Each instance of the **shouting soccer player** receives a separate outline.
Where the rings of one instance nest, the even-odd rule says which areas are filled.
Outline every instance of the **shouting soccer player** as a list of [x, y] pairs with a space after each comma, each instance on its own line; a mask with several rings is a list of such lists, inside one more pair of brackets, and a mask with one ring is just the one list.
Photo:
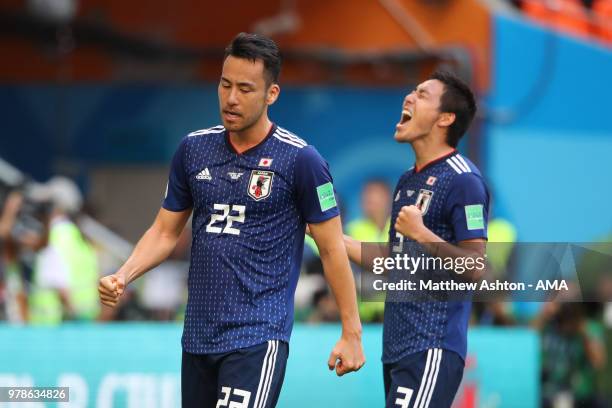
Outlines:
[[[474, 97], [468, 86], [451, 74], [437, 71], [405, 98], [400, 122], [396, 126], [395, 141], [411, 144], [416, 157], [416, 165], [401, 176], [394, 192], [393, 199], [389, 249], [401, 248], [405, 244], [420, 245], [431, 256], [445, 258], [478, 258], [484, 255], [487, 236], [487, 221], [489, 194], [478, 169], [472, 163], [457, 152], [456, 147], [474, 117], [476, 106]], [[462, 378], [467, 347], [467, 331], [471, 302], [458, 300], [408, 301], [390, 301], [388, 293], [384, 312], [383, 341], [384, 382], [387, 407], [450, 407]], [[362, 258], [361, 243], [345, 236], [347, 250], [353, 262], [367, 264]], [[462, 278], [470, 280], [478, 277], [478, 270], [468, 270]]]
[[342, 230], [331, 177], [327, 164], [315, 149], [293, 133], [272, 123], [268, 117], [268, 108], [279, 97], [278, 79], [281, 63], [278, 47], [272, 40], [258, 35], [240, 33], [227, 48], [218, 89], [219, 103], [223, 125], [193, 132], [182, 140], [173, 159], [165, 198], [155, 221], [138, 243], [133, 253], [116, 274], [101, 278], [99, 289], [103, 303], [110, 306], [116, 305], [127, 284], [163, 261], [170, 254], [189, 216], [193, 212], [193, 244], [188, 283], [188, 297], [182, 341], [182, 407], [227, 407], [262, 408], [275, 406], [281, 389], [288, 355], [288, 344], [293, 321], [293, 303], [303, 249], [304, 231], [307, 223], [319, 248], [326, 278], [332, 289], [342, 317], [342, 335], [331, 354], [327, 365], [339, 375], [358, 370], [365, 363], [361, 343], [361, 325], [357, 310], [355, 287], [342, 237]]

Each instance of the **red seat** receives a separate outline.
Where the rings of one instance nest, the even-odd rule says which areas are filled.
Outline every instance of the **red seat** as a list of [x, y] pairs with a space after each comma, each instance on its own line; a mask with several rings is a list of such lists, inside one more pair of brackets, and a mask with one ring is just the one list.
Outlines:
[[526, 14], [546, 25], [560, 31], [566, 32], [583, 37], [590, 37], [593, 33], [588, 13], [580, 0], [523, 0], [522, 7]]
[[609, 45], [612, 45], [612, 0], [596, 0], [593, 5], [593, 13], [595, 21], [596, 31], [597, 35], [601, 40]]

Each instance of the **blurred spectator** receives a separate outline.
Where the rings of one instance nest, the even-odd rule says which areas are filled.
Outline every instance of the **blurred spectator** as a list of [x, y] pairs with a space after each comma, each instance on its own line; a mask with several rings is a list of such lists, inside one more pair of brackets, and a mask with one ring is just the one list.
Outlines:
[[58, 323], [64, 318], [90, 321], [96, 319], [100, 311], [97, 290], [99, 275], [95, 251], [85, 239], [73, 219], [82, 207], [82, 196], [75, 183], [65, 177], [54, 177], [45, 184], [33, 191], [33, 195], [51, 202], [52, 208], [48, 221], [48, 235], [44, 240], [46, 245], [39, 251], [35, 265], [31, 291], [29, 295], [30, 319], [31, 323], [48, 324]]
[[489, 221], [488, 228], [488, 243], [493, 245], [488, 246], [487, 251], [487, 260], [493, 273], [496, 278], [508, 278], [509, 269], [512, 253], [514, 249], [517, 238], [517, 231], [514, 225], [507, 220], [500, 218], [494, 218]]
[[362, 217], [351, 222], [347, 226], [348, 235], [362, 242], [387, 242], [389, 230], [391, 203], [391, 191], [389, 186], [384, 180], [376, 179], [372, 179], [364, 184], [361, 194], [361, 207]]
[[[381, 179], [371, 179], [364, 184], [361, 194], [361, 207], [362, 217], [351, 222], [347, 226], [347, 233], [354, 239], [364, 242], [374, 242], [381, 243], [388, 242], [389, 237], [391, 201], [391, 189], [387, 182]], [[367, 322], [382, 322], [384, 311], [384, 299], [382, 296], [380, 301], [359, 302], [359, 311], [362, 321]], [[361, 275], [367, 278], [374, 278], [371, 274]]]
[[13, 238], [12, 233], [16, 219], [22, 205], [23, 197], [20, 192], [14, 191], [9, 193], [3, 205], [0, 215], [0, 303], [4, 306], [3, 311], [7, 321], [14, 323], [24, 323], [27, 319], [27, 301], [26, 290], [21, 268], [19, 264], [19, 248], [16, 241]]
[[606, 364], [606, 352], [603, 341], [603, 329], [600, 316], [587, 316], [584, 303], [566, 303], [548, 302], [542, 308], [536, 319], [532, 322], [532, 326], [541, 330], [542, 360], [542, 407], [573, 407], [596, 408], [609, 406], [602, 399], [597, 388], [597, 374]]
[[[5, 207], [2, 234], [4, 238], [3, 253], [3, 262], [6, 267], [7, 277], [7, 311], [19, 310], [21, 314], [7, 313], [7, 317], [14, 322], [21, 319], [38, 323], [61, 323], [64, 307], [68, 301], [67, 280], [63, 272], [62, 263], [56, 251], [48, 245], [48, 230], [50, 207], [43, 197], [33, 197], [28, 193], [14, 190], [8, 197]], [[60, 273], [53, 273], [56, 268]], [[25, 302], [27, 292], [27, 308]]]
[[314, 293], [313, 302], [314, 310], [307, 320], [310, 322], [339, 322], [340, 318], [339, 311], [334, 300], [334, 298], [330, 291], [326, 287]]

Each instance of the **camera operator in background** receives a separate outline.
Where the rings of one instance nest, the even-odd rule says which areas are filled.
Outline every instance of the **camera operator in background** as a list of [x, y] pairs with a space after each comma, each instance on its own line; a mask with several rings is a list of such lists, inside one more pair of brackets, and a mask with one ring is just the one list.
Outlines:
[[13, 238], [13, 230], [23, 202], [23, 196], [20, 192], [15, 190], [7, 193], [5, 199], [1, 201], [0, 210], [0, 307], [0, 316], [9, 322], [19, 324], [27, 321], [27, 298], [24, 278], [19, 257], [20, 254], [18, 242]]
[[553, 301], [544, 304], [540, 312], [530, 325], [541, 332], [542, 356], [541, 378], [542, 382], [542, 407], [546, 408], [550, 407], [573, 406], [587, 408], [601, 408], [610, 406], [604, 399], [599, 386], [598, 377], [605, 366], [607, 358], [604, 340], [604, 329], [601, 322], [601, 313], [598, 303], [557, 302]]
[[92, 247], [85, 239], [75, 222], [83, 201], [81, 193], [74, 182], [64, 177], [54, 177], [39, 188], [35, 195], [50, 202], [51, 206], [48, 219], [48, 232], [43, 247], [39, 250], [34, 267], [31, 289], [29, 295], [29, 306], [30, 322], [34, 324], [56, 324], [64, 320], [92, 321], [98, 317], [100, 310], [97, 294], [97, 283], [99, 276], [96, 253]]

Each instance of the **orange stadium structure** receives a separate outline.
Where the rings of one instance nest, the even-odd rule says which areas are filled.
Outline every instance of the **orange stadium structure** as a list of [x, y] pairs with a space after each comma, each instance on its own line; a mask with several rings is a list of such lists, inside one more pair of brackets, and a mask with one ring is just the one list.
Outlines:
[[[67, 25], [35, 20], [25, 10], [25, 2], [14, 0], [0, 8], [0, 18], [8, 35], [0, 36], [0, 46], [20, 64], [5, 64], [0, 67], [0, 78], [5, 81], [90, 81], [166, 79], [208, 80], [217, 78], [220, 53], [229, 39], [238, 31], [256, 31], [273, 36], [285, 52], [284, 82], [310, 83], [337, 77], [347, 82], [383, 84], [406, 83], [406, 65], [403, 60], [422, 62], [416, 72], [408, 72], [410, 79], [420, 78], [427, 74], [439, 60], [453, 60], [460, 56], [459, 64], [470, 64], [468, 75], [482, 93], [489, 85], [491, 23], [490, 12], [479, 0], [445, 2], [400, 0], [354, 0], [347, 8], [347, 2], [340, 0], [320, 2], [265, 0], [254, 2], [240, 2], [240, 13], [230, 12], [224, 2], [182, 0], [173, 2], [151, 1], [143, 8], [140, 4], [114, 0], [97, 0], [79, 3], [75, 18]], [[61, 50], [54, 52], [58, 44], [48, 44], [48, 37], [57, 37]], [[147, 62], [156, 59], [164, 61], [153, 68], [147, 67]]]
[[592, 2], [592, 6], [590, 10], [585, 6], [583, 1], [579, 0], [523, 0], [521, 3], [524, 11], [527, 15], [547, 26], [582, 38], [589, 38], [596, 39], [605, 43], [610, 44], [612, 40], [612, 1], [608, 0], [596, 0]]

